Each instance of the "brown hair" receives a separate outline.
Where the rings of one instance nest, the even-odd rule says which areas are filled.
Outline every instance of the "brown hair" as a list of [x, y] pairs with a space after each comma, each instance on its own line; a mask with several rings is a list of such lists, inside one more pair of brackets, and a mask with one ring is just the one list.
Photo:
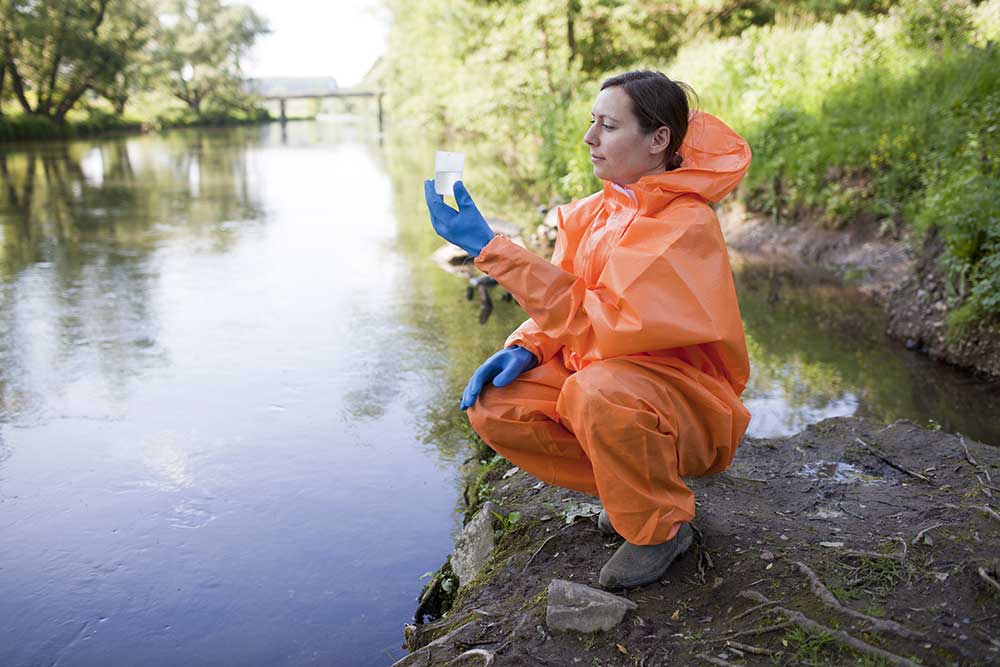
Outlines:
[[690, 109], [689, 96], [697, 100], [697, 96], [691, 87], [686, 84], [672, 80], [659, 71], [630, 71], [606, 79], [601, 86], [601, 90], [616, 86], [621, 87], [631, 100], [633, 111], [638, 119], [641, 129], [647, 133], [651, 133], [660, 127], [665, 126], [670, 130], [670, 139], [665, 155], [665, 167], [668, 172], [682, 166], [682, 158], [679, 151], [687, 131]]

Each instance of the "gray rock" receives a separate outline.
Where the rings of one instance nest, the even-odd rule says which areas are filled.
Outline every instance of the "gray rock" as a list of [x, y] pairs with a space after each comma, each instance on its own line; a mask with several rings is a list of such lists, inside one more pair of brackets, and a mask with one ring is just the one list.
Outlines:
[[464, 585], [473, 580], [486, 562], [495, 546], [493, 529], [494, 521], [493, 512], [497, 511], [497, 507], [491, 502], [486, 502], [464, 528], [457, 540], [450, 558], [452, 570], [458, 577], [460, 586]]
[[625, 598], [581, 584], [558, 579], [553, 579], [548, 588], [546, 622], [549, 628], [555, 630], [573, 630], [586, 633], [609, 630], [619, 624], [627, 611], [637, 609], [638, 605], [634, 602]]

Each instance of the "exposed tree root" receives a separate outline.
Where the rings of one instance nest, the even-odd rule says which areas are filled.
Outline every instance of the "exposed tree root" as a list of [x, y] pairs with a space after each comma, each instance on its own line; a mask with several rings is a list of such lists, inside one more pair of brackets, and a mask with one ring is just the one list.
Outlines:
[[[809, 632], [824, 634], [859, 652], [881, 657], [893, 665], [900, 667], [920, 667], [917, 663], [898, 655], [871, 645], [850, 635], [846, 632], [829, 628], [809, 618], [798, 611], [779, 606], [773, 609], [788, 617], [792, 623]], [[756, 591], [744, 590], [738, 595], [761, 603], [770, 602], [765, 596]]]
[[890, 620], [872, 617], [842, 605], [836, 598], [825, 586], [816, 574], [804, 563], [796, 561], [795, 564], [799, 570], [809, 578], [813, 592], [825, 605], [847, 615], [864, 621], [869, 624], [870, 629], [878, 632], [889, 633], [908, 639], [917, 640], [924, 640], [925, 635], [917, 632]]

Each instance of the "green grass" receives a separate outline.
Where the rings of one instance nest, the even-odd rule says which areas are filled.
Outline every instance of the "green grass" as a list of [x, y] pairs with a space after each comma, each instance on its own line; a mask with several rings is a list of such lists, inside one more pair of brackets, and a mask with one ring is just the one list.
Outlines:
[[944, 264], [951, 282], [951, 323], [957, 326], [1000, 316], [1000, 92], [1000, 55], [994, 43], [1000, 33], [1000, 2], [994, 0], [975, 7], [958, 0], [932, 10], [930, 0], [911, 0], [884, 17], [844, 14], [830, 23], [803, 27], [781, 26], [750, 30], [736, 38], [693, 45], [681, 51], [670, 73], [696, 86], [707, 110], [719, 115], [749, 138], [755, 161], [743, 185], [743, 194], [753, 208], [770, 213], [778, 221], [838, 227], [866, 225], [885, 234], [910, 233], [917, 241], [929, 232], [941, 233], [946, 249]]

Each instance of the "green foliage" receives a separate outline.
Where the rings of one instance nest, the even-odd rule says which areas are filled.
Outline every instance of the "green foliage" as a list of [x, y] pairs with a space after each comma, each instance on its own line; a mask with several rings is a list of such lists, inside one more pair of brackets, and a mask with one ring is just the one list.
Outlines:
[[742, 187], [752, 207], [772, 213], [775, 219], [817, 222], [830, 226], [877, 224], [881, 231], [941, 229], [948, 247], [945, 262], [954, 285], [952, 323], [972, 322], [1000, 315], [1000, 280], [998, 276], [997, 105], [1000, 64], [994, 45], [999, 26], [996, 0], [975, 7], [963, 2], [947, 3], [938, 14], [927, 8], [941, 4], [910, 0], [875, 18], [855, 13], [836, 17], [833, 21], [806, 27], [771, 27], [747, 30], [738, 38], [693, 44], [680, 52], [672, 70], [700, 90], [708, 108], [745, 134], [754, 150], [754, 164]]
[[247, 5], [223, 4], [221, 0], [171, 0], [168, 13], [163, 18], [164, 26], [159, 36], [158, 60], [163, 64], [167, 84], [172, 94], [186, 104], [197, 114], [235, 109], [250, 109], [253, 105], [253, 97], [244, 91], [240, 60], [252, 47], [258, 36], [269, 31], [266, 21]]
[[108, 0], [99, 4], [83, 0], [63, 0], [59, 2], [32, 2], [14, 1], [0, 3], [0, 42], [5, 56], [3, 65], [9, 78], [10, 91], [25, 112], [48, 117], [61, 124], [68, 113], [88, 91], [108, 88], [151, 38], [157, 23], [151, 0]]
[[903, 39], [909, 46], [920, 47], [936, 46], [945, 43], [956, 43], [966, 39], [973, 28], [972, 16], [969, 11], [971, 4], [968, 0], [911, 0], [900, 6], [901, 31]]
[[22, 114], [15, 116], [0, 116], [0, 142], [37, 140], [57, 138], [65, 136], [66, 128], [62, 127], [50, 118], [33, 114]]
[[[51, 3], [0, 1], [0, 140], [66, 136], [137, 125], [123, 119], [126, 106], [136, 95], [155, 95], [156, 90], [166, 90], [185, 102], [193, 113], [183, 117], [170, 118], [173, 111], [161, 102], [150, 105], [154, 111], [143, 116], [157, 125], [186, 124], [202, 120], [208, 124], [230, 124], [260, 117], [255, 98], [245, 93], [239, 60], [268, 27], [249, 6], [223, 3], [219, 0], [172, 0], [168, 2], [111, 0], [96, 3], [85, 0], [66, 0]], [[6, 119], [4, 105], [18, 106], [26, 118]], [[27, 116], [47, 118], [61, 126], [70, 121], [72, 126], [55, 130], [44, 122]]]

